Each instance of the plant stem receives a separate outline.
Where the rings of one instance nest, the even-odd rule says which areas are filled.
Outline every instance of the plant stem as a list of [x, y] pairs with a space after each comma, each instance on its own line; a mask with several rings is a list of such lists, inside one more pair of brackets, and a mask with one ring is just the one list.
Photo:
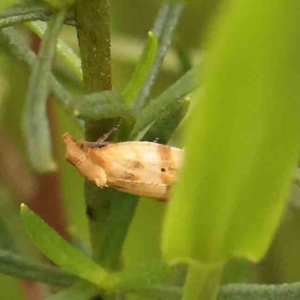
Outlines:
[[109, 0], [76, 0], [76, 13], [78, 24], [78, 38], [82, 61], [83, 79], [85, 89], [87, 93], [98, 92], [111, 89], [111, 65], [110, 42], [110, 13]]
[[[111, 89], [111, 66], [110, 43], [110, 17], [109, 0], [76, 0], [75, 9], [76, 7], [77, 30], [78, 38], [82, 61], [83, 80], [85, 92], [90, 93], [99, 92]], [[108, 194], [89, 182], [85, 183], [85, 197], [87, 205], [87, 212], [90, 223], [91, 237], [94, 256], [97, 257], [103, 238], [103, 228], [110, 211], [110, 204]], [[86, 139], [92, 141], [97, 140], [103, 133], [107, 132], [113, 125], [114, 120], [101, 120], [97, 121], [87, 121], [85, 128]]]
[[220, 276], [223, 267], [217, 266], [204, 266], [196, 262], [191, 262], [185, 283], [182, 300], [216, 300], [219, 287]]

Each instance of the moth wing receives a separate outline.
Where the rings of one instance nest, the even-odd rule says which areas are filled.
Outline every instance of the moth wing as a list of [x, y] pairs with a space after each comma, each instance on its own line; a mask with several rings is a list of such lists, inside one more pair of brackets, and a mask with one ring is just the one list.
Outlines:
[[163, 184], [154, 184], [150, 182], [132, 181], [119, 179], [121, 180], [116, 180], [112, 185], [112, 187], [123, 192], [129, 193], [141, 196], [149, 197], [154, 198], [160, 201], [167, 200], [168, 198], [170, 186]]
[[102, 165], [106, 172], [109, 186], [122, 190], [126, 192], [135, 194], [157, 198], [165, 198], [163, 196], [167, 194], [168, 189], [175, 179], [182, 160], [183, 152], [182, 150], [168, 146], [146, 142], [128, 142], [124, 143], [112, 144], [99, 149], [94, 149], [91, 151], [92, 159], [98, 164]]

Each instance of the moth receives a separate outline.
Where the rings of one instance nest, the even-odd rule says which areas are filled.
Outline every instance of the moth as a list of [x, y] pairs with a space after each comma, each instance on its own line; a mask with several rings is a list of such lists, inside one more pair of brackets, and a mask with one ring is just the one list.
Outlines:
[[62, 137], [66, 147], [65, 159], [75, 166], [80, 174], [88, 180], [94, 182], [99, 188], [110, 187], [128, 193], [143, 196], [151, 197], [161, 201], [167, 201], [171, 185], [176, 180], [176, 176], [182, 163], [183, 155], [183, 150], [153, 142], [144, 142], [134, 141], [115, 143], [105, 142], [110, 133], [106, 134], [95, 142], [77, 141], [68, 133], [64, 133]]

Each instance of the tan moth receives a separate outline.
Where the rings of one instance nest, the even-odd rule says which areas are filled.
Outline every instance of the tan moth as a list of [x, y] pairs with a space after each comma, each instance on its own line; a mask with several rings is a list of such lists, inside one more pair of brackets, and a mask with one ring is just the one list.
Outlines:
[[183, 150], [165, 145], [152, 142], [139, 142], [135, 141], [115, 143], [104, 142], [111, 132], [110, 132], [96, 142], [78, 141], [74, 139], [67, 133], [63, 134], [63, 139], [66, 146], [66, 159], [75, 166], [81, 175], [93, 182], [100, 188], [109, 187], [128, 193], [143, 196], [152, 197], [162, 201], [168, 199], [169, 190], [172, 184], [175, 180], [183, 158]]

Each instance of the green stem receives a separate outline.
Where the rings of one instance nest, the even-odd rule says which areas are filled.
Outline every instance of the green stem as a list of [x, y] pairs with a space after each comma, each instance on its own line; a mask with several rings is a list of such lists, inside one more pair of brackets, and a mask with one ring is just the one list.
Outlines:
[[76, 0], [76, 13], [78, 24], [78, 38], [82, 61], [82, 65], [84, 86], [87, 93], [98, 92], [111, 89], [111, 65], [110, 42], [110, 13], [109, 0]]
[[182, 300], [213, 300], [217, 299], [217, 296], [219, 288], [219, 284], [222, 267], [218, 266], [204, 266], [195, 262], [191, 262], [185, 283]]
[[[86, 93], [93, 93], [111, 89], [111, 66], [110, 43], [110, 15], [109, 0], [76, 0], [75, 5], [77, 24], [78, 22], [77, 30], [78, 38], [82, 61], [83, 81]], [[85, 187], [85, 197], [87, 205], [87, 213], [89, 218], [91, 235], [91, 240], [95, 259], [99, 262], [99, 251], [102, 246], [105, 223], [110, 213], [110, 200], [108, 191], [100, 189], [90, 182], [86, 182]], [[101, 120], [97, 121], [87, 121], [85, 128], [86, 139], [92, 141], [97, 140], [103, 133], [108, 132], [115, 123], [115, 120]]]

